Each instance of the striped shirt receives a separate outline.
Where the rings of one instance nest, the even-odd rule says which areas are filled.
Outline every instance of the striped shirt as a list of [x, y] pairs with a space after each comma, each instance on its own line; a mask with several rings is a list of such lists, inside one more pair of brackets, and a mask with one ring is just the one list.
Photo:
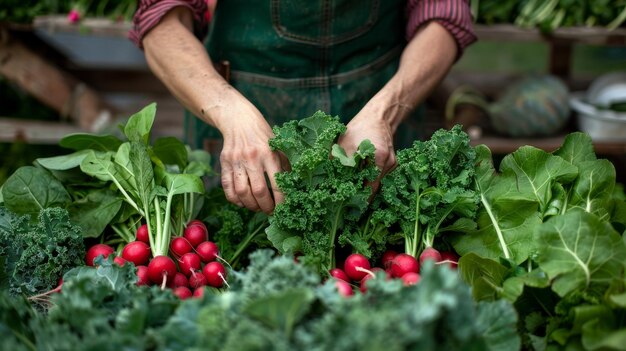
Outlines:
[[[461, 52], [465, 48], [476, 40], [472, 26], [472, 18], [469, 6], [469, 0], [408, 0], [405, 9], [407, 18], [406, 31], [407, 40], [413, 37], [420, 26], [429, 21], [436, 21], [446, 28], [454, 38]], [[192, 11], [194, 20], [194, 30], [197, 36], [201, 38], [206, 34], [207, 26], [210, 16], [208, 3], [215, 4], [215, 0], [140, 0], [135, 14], [133, 18], [133, 26], [128, 36], [138, 47], [142, 48], [142, 39], [160, 20], [168, 11], [177, 6], [184, 6]]]

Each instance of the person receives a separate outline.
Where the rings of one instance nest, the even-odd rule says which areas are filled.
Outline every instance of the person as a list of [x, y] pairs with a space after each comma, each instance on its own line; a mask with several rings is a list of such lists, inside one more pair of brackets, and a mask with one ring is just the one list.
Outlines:
[[[289, 120], [309, 116], [318, 110], [340, 117], [347, 124], [347, 132], [338, 139], [348, 154], [352, 154], [363, 139], [369, 139], [376, 146], [375, 162], [383, 174], [395, 166], [395, 146], [402, 139], [412, 141], [419, 137], [420, 124], [415, 115], [416, 108], [445, 75], [467, 46], [475, 41], [468, 0], [218, 0], [207, 24], [207, 0], [140, 0], [129, 37], [144, 51], [148, 66], [190, 113], [185, 120], [185, 139], [191, 146], [220, 150], [221, 182], [228, 201], [255, 211], [273, 212], [274, 205], [284, 199], [275, 183], [274, 174], [290, 167], [282, 155], [271, 150], [267, 142], [273, 135], [271, 126]], [[228, 80], [218, 71], [222, 62], [229, 62], [230, 76]]]

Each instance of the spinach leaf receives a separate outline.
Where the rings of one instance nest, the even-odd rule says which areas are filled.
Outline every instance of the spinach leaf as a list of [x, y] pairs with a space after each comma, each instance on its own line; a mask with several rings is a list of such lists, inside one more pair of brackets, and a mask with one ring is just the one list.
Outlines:
[[25, 166], [20, 168], [8, 178], [2, 188], [2, 194], [5, 205], [10, 211], [20, 214], [34, 214], [46, 208], [53, 207], [66, 207], [71, 201], [70, 196], [62, 184], [45, 170], [31, 166]]
[[148, 146], [150, 135], [150, 131], [154, 122], [156, 111], [156, 103], [152, 103], [131, 116], [123, 129], [124, 133], [130, 142], [140, 142]]

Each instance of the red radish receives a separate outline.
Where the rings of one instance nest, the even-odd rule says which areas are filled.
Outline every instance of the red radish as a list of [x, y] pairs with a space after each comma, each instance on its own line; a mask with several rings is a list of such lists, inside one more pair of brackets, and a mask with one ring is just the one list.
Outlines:
[[188, 224], [187, 222], [187, 227], [194, 225], [198, 225], [207, 229], [206, 225], [201, 220], [195, 219], [193, 220], [191, 220]]
[[384, 253], [383, 254], [381, 260], [381, 262], [384, 268], [387, 269], [391, 266], [392, 260], [399, 254], [395, 251], [391, 250], [388, 250]]
[[103, 255], [105, 259], [106, 258], [111, 254], [115, 252], [113, 248], [108, 245], [104, 244], [96, 244], [89, 249], [86, 254], [86, 264], [89, 266], [94, 266], [93, 260], [97, 257], [101, 255]]
[[206, 286], [208, 283], [207, 279], [203, 273], [201, 272], [192, 272], [192, 274], [189, 278], [189, 284], [190, 288], [194, 289], [198, 288], [202, 286]]
[[346, 259], [344, 263], [344, 271], [352, 280], [356, 281], [360, 281], [364, 276], [368, 274], [367, 272], [370, 268], [370, 264], [366, 257], [360, 254], [350, 254]]
[[205, 265], [202, 271], [206, 278], [209, 285], [218, 288], [223, 286], [226, 282], [226, 271], [224, 267], [220, 262], [215, 261], [209, 263]]
[[134, 241], [129, 243], [123, 248], [122, 255], [124, 259], [133, 263], [137, 266], [138, 265], [143, 265], [147, 264], [151, 255], [151, 251], [149, 245], [142, 241]]
[[182, 286], [186, 287], [189, 286], [189, 283], [187, 278], [183, 273], [177, 272], [174, 277], [173, 283], [173, 287], [178, 287]]
[[374, 278], [376, 276], [369, 274], [368, 274], [362, 278], [360, 282], [360, 289], [361, 293], [366, 293], [367, 289], [366, 285], [367, 281]]
[[148, 228], [146, 224], [142, 224], [137, 230], [136, 235], [136, 241], [140, 241], [145, 243], [149, 245], [149, 237]]
[[172, 259], [167, 256], [160, 255], [153, 258], [150, 262], [148, 266], [148, 274], [151, 281], [156, 284], [160, 284], [163, 289], [168, 282], [171, 284], [176, 274], [176, 265]]
[[194, 248], [198, 246], [201, 243], [208, 240], [208, 231], [205, 226], [196, 223], [186, 227], [183, 235], [189, 242]]
[[213, 242], [209, 241], [205, 241], [201, 243], [195, 248], [196, 252], [200, 257], [203, 263], [207, 263], [215, 260], [219, 255], [219, 251], [218, 246]]
[[143, 265], [139, 265], [135, 268], [137, 268], [137, 274], [138, 280], [136, 284], [139, 286], [144, 285], [150, 285], [150, 281], [148, 273], [148, 267]]
[[394, 258], [392, 262], [391, 269], [393, 276], [398, 278], [402, 277], [405, 273], [412, 272], [419, 273], [419, 264], [415, 257], [405, 253], [401, 253]]
[[191, 244], [188, 240], [183, 237], [178, 236], [180, 237], [176, 237], [171, 241], [170, 245], [170, 249], [175, 256], [179, 257], [187, 253], [192, 252], [193, 248]]
[[444, 251], [445, 252], [441, 252], [441, 261], [438, 262], [441, 263], [448, 263], [449, 267], [453, 269], [456, 269], [458, 265], [459, 256], [455, 253], [454, 252]]
[[197, 287], [199, 288], [194, 289], [193, 293], [193, 297], [198, 298], [202, 298], [204, 295], [205, 290], [204, 286]]
[[342, 269], [338, 268], [334, 268], [329, 270], [330, 275], [335, 278], [348, 282], [350, 282], [350, 278], [348, 276]]
[[191, 252], [185, 254], [178, 259], [179, 270], [186, 276], [190, 276], [193, 272], [201, 270], [201, 262], [200, 257], [196, 254]]
[[335, 285], [337, 289], [339, 294], [345, 297], [348, 297], [353, 295], [354, 293], [352, 288], [350, 284], [344, 280], [339, 279], [335, 279]]
[[188, 299], [189, 298], [193, 296], [193, 295], [190, 289], [186, 287], [180, 286], [182, 287], [176, 287], [174, 290], [174, 294], [182, 300]]
[[417, 273], [413, 272], [409, 272], [405, 274], [401, 277], [401, 278], [405, 286], [414, 285], [418, 283], [420, 279], [420, 275]]
[[440, 252], [432, 247], [426, 247], [420, 255], [419, 260], [420, 264], [422, 264], [427, 260], [433, 260], [436, 262], [440, 262], [442, 259]]
[[115, 256], [114, 259], [114, 263], [120, 266], [122, 266], [128, 261], [122, 257], [119, 256]]

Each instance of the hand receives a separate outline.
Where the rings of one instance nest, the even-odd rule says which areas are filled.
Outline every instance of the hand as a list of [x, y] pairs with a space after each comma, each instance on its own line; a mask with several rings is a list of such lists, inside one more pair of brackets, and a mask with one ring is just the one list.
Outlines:
[[[222, 185], [227, 199], [231, 202], [254, 211], [262, 211], [268, 214], [272, 213], [276, 203], [283, 202], [283, 194], [279, 191], [275, 181], [275, 174], [282, 171], [286, 160], [283, 155], [270, 149], [268, 141], [273, 135], [271, 128], [261, 114], [255, 107], [248, 103], [241, 108], [235, 107], [227, 113], [230, 115], [228, 126], [219, 126], [225, 142], [220, 156]], [[271, 190], [267, 187], [266, 174], [271, 186]]]
[[365, 139], [369, 139], [376, 148], [375, 155], [375, 162], [377, 166], [381, 171], [380, 175], [372, 185], [375, 191], [377, 189], [380, 178], [396, 166], [396, 157], [393, 142], [393, 132], [388, 122], [384, 119], [378, 117], [375, 111], [366, 107], [357, 114], [347, 125], [347, 132], [339, 138], [339, 143], [345, 150], [348, 155], [353, 154], [357, 149], [359, 144]]

